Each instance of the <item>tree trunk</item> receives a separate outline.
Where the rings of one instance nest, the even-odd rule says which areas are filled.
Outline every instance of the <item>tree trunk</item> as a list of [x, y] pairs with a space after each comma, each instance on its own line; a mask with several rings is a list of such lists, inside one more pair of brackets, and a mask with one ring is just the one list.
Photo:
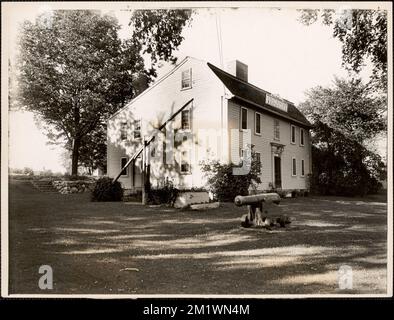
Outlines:
[[73, 145], [72, 156], [72, 170], [71, 174], [74, 175], [78, 175], [78, 169], [79, 153], [80, 143], [81, 143], [80, 139], [74, 139]]

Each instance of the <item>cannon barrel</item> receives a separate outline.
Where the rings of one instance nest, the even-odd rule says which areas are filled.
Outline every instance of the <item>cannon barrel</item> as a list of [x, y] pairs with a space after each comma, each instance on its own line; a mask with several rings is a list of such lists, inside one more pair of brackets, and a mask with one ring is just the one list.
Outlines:
[[279, 204], [280, 202], [280, 196], [276, 193], [265, 193], [263, 194], [252, 195], [246, 196], [236, 196], [234, 200], [235, 205], [240, 206], [257, 204], [262, 202]]

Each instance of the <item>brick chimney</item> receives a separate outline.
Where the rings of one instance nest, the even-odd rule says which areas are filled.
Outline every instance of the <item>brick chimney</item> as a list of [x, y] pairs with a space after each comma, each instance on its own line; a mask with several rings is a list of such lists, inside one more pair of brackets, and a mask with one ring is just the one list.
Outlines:
[[235, 61], [230, 61], [227, 65], [227, 70], [229, 73], [242, 80], [248, 82], [248, 66], [245, 64], [237, 60], [233, 60]]

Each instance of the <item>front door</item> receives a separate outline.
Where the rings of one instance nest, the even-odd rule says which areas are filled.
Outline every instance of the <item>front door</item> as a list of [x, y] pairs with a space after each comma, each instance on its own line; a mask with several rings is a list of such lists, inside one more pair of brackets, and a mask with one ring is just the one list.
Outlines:
[[278, 156], [274, 156], [274, 174], [275, 184], [275, 188], [280, 188], [282, 187], [281, 182], [281, 158]]

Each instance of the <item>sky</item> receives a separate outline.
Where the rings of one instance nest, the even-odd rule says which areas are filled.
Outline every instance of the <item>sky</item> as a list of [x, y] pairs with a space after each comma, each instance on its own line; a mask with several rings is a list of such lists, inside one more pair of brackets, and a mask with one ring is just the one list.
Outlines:
[[[341, 65], [341, 43], [332, 36], [332, 28], [316, 23], [310, 26], [306, 26], [297, 21], [299, 14], [295, 9], [245, 8], [231, 9], [210, 8], [212, 9], [197, 9], [190, 27], [185, 28], [183, 32], [184, 40], [174, 55], [181, 61], [186, 55], [205, 60], [221, 68], [217, 30], [217, 22], [220, 22], [224, 68], [227, 62], [236, 59], [248, 65], [250, 83], [293, 102], [297, 105], [305, 99], [305, 91], [317, 85], [326, 86], [331, 84], [335, 76], [346, 77], [347, 73]], [[65, 172], [61, 158], [63, 151], [61, 147], [47, 146], [47, 139], [36, 125], [30, 112], [10, 112], [9, 117], [10, 130], [9, 153], [10, 167], [15, 168], [31, 167], [35, 170], [49, 169], [56, 171]], [[34, 10], [18, 11], [11, 19], [9, 39], [10, 48], [13, 48], [17, 35], [17, 24], [25, 19], [34, 19], [37, 13], [50, 9], [49, 5], [35, 6]], [[114, 14], [121, 24], [120, 37], [125, 38], [132, 34], [129, 25], [130, 11], [116, 9], [112, 5], [103, 12]], [[174, 67], [165, 62], [158, 72], [159, 78]], [[367, 80], [369, 68], [361, 75]], [[9, 53], [14, 55], [14, 49]]]

